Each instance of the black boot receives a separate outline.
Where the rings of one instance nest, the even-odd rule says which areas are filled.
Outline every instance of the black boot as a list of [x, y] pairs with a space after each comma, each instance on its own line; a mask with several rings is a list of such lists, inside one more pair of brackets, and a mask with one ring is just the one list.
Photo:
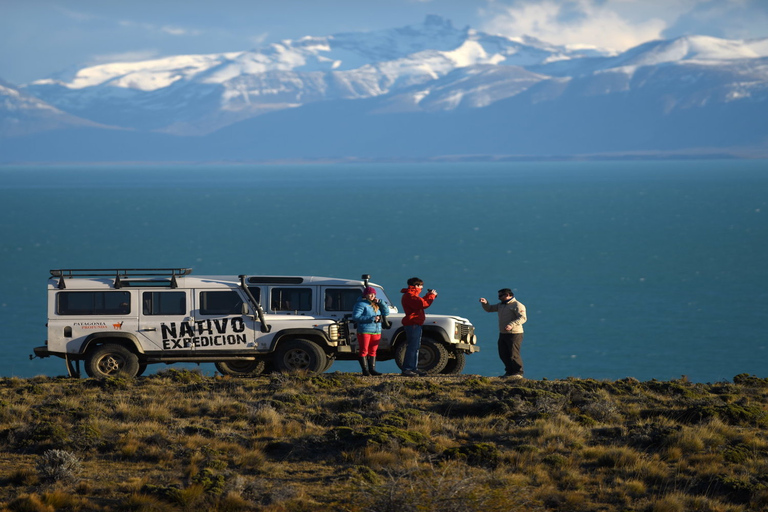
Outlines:
[[368, 367], [367, 361], [367, 357], [362, 357], [362, 356], [358, 358], [362, 370], [362, 374], [365, 376], [370, 376], [371, 374]]
[[376, 357], [374, 356], [367, 356], [366, 358], [368, 362], [368, 366], [369, 372], [371, 376], [378, 376], [382, 375], [381, 373], [376, 371]]

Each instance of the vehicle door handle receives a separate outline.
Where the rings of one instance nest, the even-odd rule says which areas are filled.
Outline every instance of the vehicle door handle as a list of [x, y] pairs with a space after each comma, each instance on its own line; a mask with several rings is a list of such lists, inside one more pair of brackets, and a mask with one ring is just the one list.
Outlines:
[[153, 327], [151, 328], [140, 329], [140, 331], [148, 332], [149, 331], [157, 331], [157, 329]]

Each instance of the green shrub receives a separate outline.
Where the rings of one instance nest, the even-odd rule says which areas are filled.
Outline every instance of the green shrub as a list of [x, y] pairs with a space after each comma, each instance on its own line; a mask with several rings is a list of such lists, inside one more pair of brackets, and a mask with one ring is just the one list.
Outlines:
[[170, 379], [171, 381], [183, 384], [193, 384], [202, 383], [208, 379], [198, 370], [193, 370], [169, 368], [168, 369], [157, 372], [156, 376]]
[[744, 373], [736, 375], [733, 379], [734, 384], [745, 386], [755, 387], [760, 388], [764, 388], [768, 387], [768, 378], [761, 378]]
[[501, 452], [495, 444], [489, 443], [477, 443], [454, 448], [447, 449], [442, 453], [446, 458], [462, 460], [471, 465], [478, 466], [483, 466], [492, 468], [497, 466], [501, 457]]
[[338, 421], [341, 425], [350, 426], [354, 426], [362, 424], [364, 420], [363, 416], [355, 412], [345, 412], [338, 415]]
[[31, 424], [17, 430], [13, 436], [16, 440], [17, 446], [21, 448], [28, 448], [39, 453], [51, 449], [63, 449], [68, 445], [70, 440], [68, 431], [62, 425], [56, 421], [47, 419]]
[[549, 454], [542, 459], [543, 463], [554, 468], [560, 468], [564, 467], [568, 465], [568, 458], [560, 454]]
[[712, 418], [718, 418], [727, 423], [734, 425], [759, 426], [763, 427], [768, 425], [768, 412], [759, 406], [755, 405], [735, 404], [728, 404], [724, 405], [706, 405], [689, 407], [682, 415], [683, 420], [693, 423], [699, 423]]
[[223, 493], [225, 482], [225, 477], [220, 474], [215, 474], [210, 468], [205, 468], [192, 479], [193, 483], [201, 485], [206, 493], [215, 495], [219, 495]]

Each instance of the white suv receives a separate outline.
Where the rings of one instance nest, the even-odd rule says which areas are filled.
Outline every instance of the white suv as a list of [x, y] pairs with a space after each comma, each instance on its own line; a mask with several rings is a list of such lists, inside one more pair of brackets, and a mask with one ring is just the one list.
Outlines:
[[[311, 373], [321, 373], [329, 369], [335, 360], [357, 360], [357, 340], [350, 319], [353, 306], [365, 286], [377, 288], [377, 297], [389, 305], [391, 326], [383, 331], [377, 358], [382, 361], [392, 359], [401, 367], [405, 350], [405, 337], [401, 322], [402, 316], [380, 286], [368, 282], [368, 276], [355, 280], [307, 276], [191, 276], [191, 268], [158, 269], [70, 269], [52, 270], [48, 283], [48, 338], [46, 345], [33, 349], [36, 357], [56, 356], [65, 359], [69, 376], [79, 376], [81, 360], [88, 376], [99, 378], [142, 375], [148, 364], [185, 362], [194, 363], [213, 362], [221, 373], [229, 375], [256, 375], [266, 370], [283, 371], [304, 370]], [[462, 372], [467, 355], [479, 350], [473, 326], [467, 319], [453, 316], [427, 315], [419, 358], [419, 368], [430, 374], [457, 374]]]

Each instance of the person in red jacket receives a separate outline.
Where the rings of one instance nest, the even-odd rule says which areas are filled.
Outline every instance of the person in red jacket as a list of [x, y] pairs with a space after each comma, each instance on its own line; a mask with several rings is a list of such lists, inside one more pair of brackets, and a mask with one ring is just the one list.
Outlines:
[[402, 304], [405, 315], [402, 321], [405, 331], [407, 344], [402, 369], [402, 376], [422, 376], [427, 373], [418, 370], [418, 353], [420, 348], [422, 335], [422, 326], [425, 320], [424, 310], [432, 304], [437, 295], [436, 291], [430, 289], [425, 297], [420, 296], [423, 286], [423, 281], [415, 276], [407, 281], [408, 287], [401, 290], [403, 294]]

